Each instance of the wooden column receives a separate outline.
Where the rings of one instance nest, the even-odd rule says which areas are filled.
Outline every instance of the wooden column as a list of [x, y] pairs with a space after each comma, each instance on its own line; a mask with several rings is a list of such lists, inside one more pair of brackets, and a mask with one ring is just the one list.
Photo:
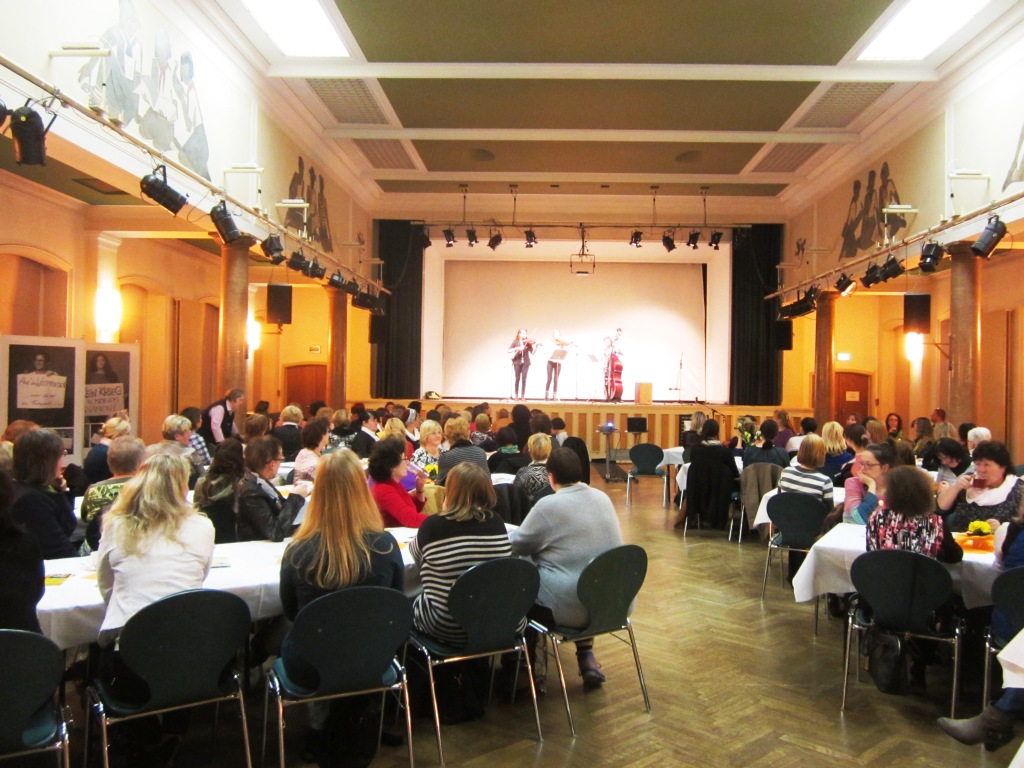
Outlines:
[[217, 396], [234, 387], [244, 389], [247, 375], [246, 355], [248, 299], [248, 250], [256, 241], [251, 237], [246, 235], [229, 244], [220, 241], [222, 261], [217, 368]]
[[347, 408], [346, 378], [347, 374], [347, 329], [348, 295], [345, 291], [326, 287], [329, 295], [330, 309], [328, 350], [327, 393], [327, 402], [333, 409]]
[[822, 291], [817, 300], [815, 335], [814, 390], [814, 417], [820, 426], [834, 418], [834, 302], [837, 294], [831, 291]]
[[979, 415], [981, 326], [980, 321], [981, 271], [981, 260], [970, 251], [968, 243], [954, 243], [947, 246], [947, 252], [951, 254], [952, 264], [950, 284], [950, 373], [949, 402], [946, 408], [952, 423], [975, 422]]

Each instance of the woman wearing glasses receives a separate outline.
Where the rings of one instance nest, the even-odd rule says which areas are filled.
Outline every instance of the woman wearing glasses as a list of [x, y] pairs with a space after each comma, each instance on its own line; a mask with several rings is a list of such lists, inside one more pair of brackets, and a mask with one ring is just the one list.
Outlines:
[[891, 445], [887, 443], [868, 445], [858, 457], [860, 467], [854, 469], [854, 476], [845, 481], [846, 496], [844, 502], [844, 522], [866, 525], [870, 516], [884, 501], [887, 474], [892, 466], [896, 466], [898, 461]]
[[238, 541], [267, 540], [281, 542], [291, 533], [295, 519], [311, 489], [308, 483], [301, 482], [296, 484], [291, 494], [286, 499], [272, 483], [283, 460], [283, 453], [280, 441], [273, 436], [264, 436], [255, 440], [247, 446], [245, 452], [246, 474], [240, 486], [237, 528]]

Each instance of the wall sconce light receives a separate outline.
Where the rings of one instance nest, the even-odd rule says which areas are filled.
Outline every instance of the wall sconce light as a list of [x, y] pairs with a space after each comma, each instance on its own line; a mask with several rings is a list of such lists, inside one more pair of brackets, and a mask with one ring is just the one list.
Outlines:
[[161, 165], [140, 180], [140, 187], [143, 194], [150, 198], [175, 215], [183, 208], [187, 201], [186, 196], [170, 187], [167, 181], [167, 170], [165, 165]]
[[96, 330], [97, 342], [104, 343], [110, 343], [114, 342], [122, 320], [123, 307], [121, 293], [117, 288], [109, 285], [96, 288], [94, 315]]
[[261, 344], [262, 328], [261, 324], [250, 314], [247, 320], [247, 341], [248, 351], [255, 351], [259, 349]]
[[1005, 235], [1007, 231], [1007, 225], [996, 215], [992, 215], [989, 219], [985, 228], [977, 241], [970, 246], [971, 251], [978, 257], [988, 259], [998, 244]]
[[919, 363], [923, 360], [924, 348], [924, 336], [920, 333], [911, 332], [905, 334], [905, 355], [909, 362]]
[[215, 226], [218, 233], [225, 244], [230, 244], [240, 239], [241, 235], [240, 231], [232, 215], [227, 209], [226, 202], [222, 200], [211, 209], [209, 214]]

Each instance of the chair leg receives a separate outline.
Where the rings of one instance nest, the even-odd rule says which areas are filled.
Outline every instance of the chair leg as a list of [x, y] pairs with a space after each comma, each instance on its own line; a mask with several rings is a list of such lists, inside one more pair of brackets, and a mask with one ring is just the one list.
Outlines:
[[100, 726], [101, 743], [103, 758], [103, 768], [109, 768], [109, 753], [108, 738], [107, 723], [104, 712], [98, 709], [97, 714], [99, 716]]
[[770, 567], [771, 555], [773, 547], [771, 543], [769, 543], [766, 557], [766, 561], [762, 586], [761, 599], [763, 600], [765, 592], [768, 575]]
[[406, 717], [406, 736], [409, 764], [410, 768], [414, 768], [414, 757], [412, 739], [412, 730], [411, 709], [409, 696], [408, 683], [404, 667], [403, 667], [400, 674], [401, 686], [403, 701]]
[[261, 765], [265, 768], [266, 762], [266, 751], [268, 724], [269, 700], [271, 682], [271, 674], [268, 673], [264, 691], [263, 726], [263, 730], [261, 744]]
[[543, 742], [536, 687], [533, 675], [533, 670], [528, 651], [525, 637], [521, 637], [519, 653], [525, 660], [527, 676], [531, 692], [537, 731], [537, 737], [539, 742]]
[[956, 718], [956, 708], [959, 690], [959, 678], [961, 657], [962, 635], [962, 627], [958, 624], [955, 630], [954, 643], [954, 665], [952, 687], [950, 716], [951, 720]]
[[990, 704], [991, 673], [992, 659], [994, 652], [992, 640], [991, 630], [986, 634], [986, 639], [984, 657], [984, 670], [982, 700], [982, 711]]
[[238, 701], [240, 708], [243, 740], [245, 749], [246, 763], [247, 768], [252, 768], [252, 758], [245, 705], [242, 682], [238, 681], [239, 690], [238, 691]]
[[745, 517], [746, 513], [744, 508], [741, 504], [739, 515], [740, 515], [737, 521], [738, 533], [738, 543], [742, 544], [744, 528], [745, 528]]
[[283, 700], [281, 690], [276, 684], [274, 691], [275, 697], [275, 703], [277, 712], [278, 734], [278, 746], [279, 768], [285, 768], [284, 727], [285, 729]]
[[817, 636], [818, 632], [819, 609], [820, 603], [820, 595], [815, 595], [814, 618], [814, 635]]
[[663, 479], [663, 507], [668, 507], [670, 503], [669, 494], [669, 486], [667, 474]]
[[852, 634], [854, 630], [854, 623], [851, 616], [848, 620], [845, 648], [844, 660], [843, 683], [841, 706], [841, 712], [845, 711], [845, 707], [847, 695], [848, 679], [849, 668], [852, 645]]
[[630, 642], [645, 703], [646, 710], [650, 713], [651, 707], [647, 687], [641, 664], [633, 628], [631, 623], [628, 618], [626, 624], [629, 635]]
[[631, 484], [632, 476], [627, 473], [626, 480], [626, 506], [630, 505], [630, 498]]
[[445, 763], [443, 753], [440, 717], [438, 704], [436, 696], [436, 690], [432, 664], [429, 655], [425, 653], [427, 671], [433, 711], [437, 747], [439, 762], [443, 766]]
[[552, 634], [549, 636], [552, 643], [553, 655], [555, 660], [567, 718], [571, 735], [575, 737], [576, 733], [570, 707], [567, 691], [567, 687], [562, 664], [560, 658], [559, 650], [561, 643], [557, 637]]

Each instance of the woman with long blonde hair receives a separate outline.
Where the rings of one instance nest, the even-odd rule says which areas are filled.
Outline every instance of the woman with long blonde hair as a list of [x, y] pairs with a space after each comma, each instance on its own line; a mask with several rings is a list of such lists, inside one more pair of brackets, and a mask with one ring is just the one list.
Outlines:
[[391, 437], [402, 445], [404, 457], [409, 460], [413, 453], [413, 447], [411, 442], [406, 439], [406, 431], [404, 422], [398, 418], [389, 418], [384, 424], [379, 433], [379, 436], [381, 440]]
[[212, 559], [215, 533], [212, 522], [204, 515], [194, 510], [186, 501], [190, 465], [186, 457], [167, 454], [155, 454], [146, 461], [135, 476], [124, 485], [117, 499], [105, 516], [98, 554], [98, 582], [106, 607], [100, 635], [100, 645], [109, 644], [130, 617], [149, 604], [177, 592], [201, 587], [208, 573]]

